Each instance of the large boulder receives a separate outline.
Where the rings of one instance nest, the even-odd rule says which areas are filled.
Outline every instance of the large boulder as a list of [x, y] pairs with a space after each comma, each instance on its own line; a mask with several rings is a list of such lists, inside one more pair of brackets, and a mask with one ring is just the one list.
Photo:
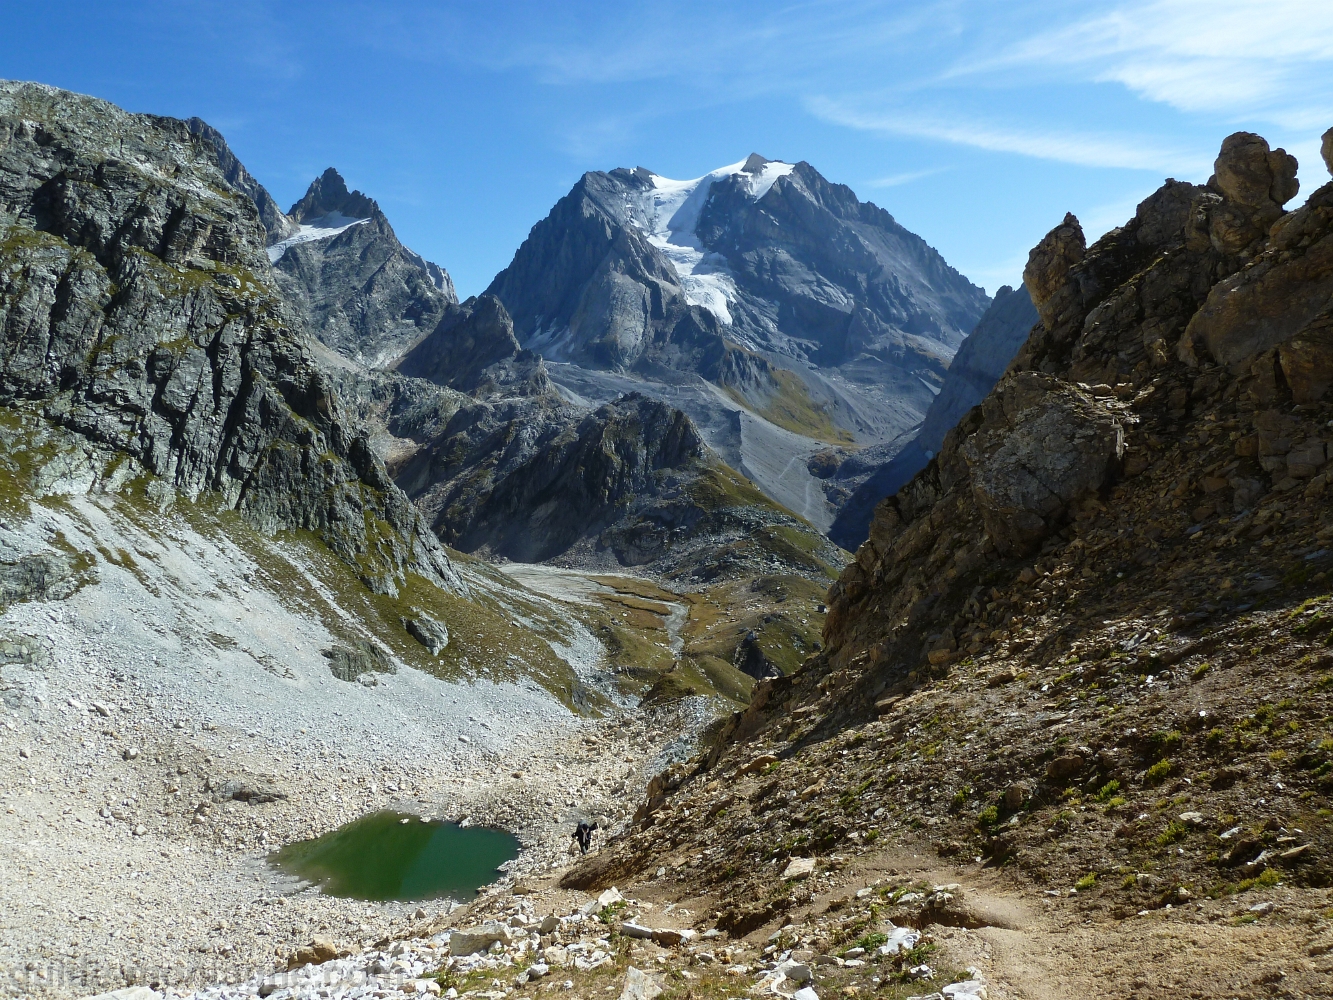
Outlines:
[[1282, 149], [1271, 150], [1266, 140], [1254, 133], [1238, 132], [1223, 141], [1208, 187], [1220, 194], [1224, 200], [1211, 211], [1211, 236], [1214, 246], [1223, 253], [1237, 254], [1265, 236], [1269, 228], [1283, 213], [1282, 206], [1297, 194], [1299, 184], [1296, 178], [1297, 160]]
[[487, 949], [496, 942], [508, 945], [512, 939], [510, 929], [501, 922], [491, 921], [469, 929], [456, 931], [450, 936], [450, 953], [456, 957], [470, 955]]
[[1061, 523], [1071, 503], [1080, 496], [1100, 488], [1112, 474], [1124, 452], [1124, 430], [1117, 417], [1087, 393], [1050, 375], [1021, 371], [1005, 378], [983, 404], [984, 425], [963, 443], [960, 450], [968, 466], [975, 499], [990, 537], [1002, 551], [1019, 552], [1030, 550]]

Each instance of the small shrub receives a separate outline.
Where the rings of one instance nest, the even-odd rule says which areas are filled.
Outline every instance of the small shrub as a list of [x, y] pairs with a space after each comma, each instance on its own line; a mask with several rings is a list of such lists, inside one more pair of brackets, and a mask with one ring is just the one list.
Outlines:
[[1078, 891], [1086, 891], [1096, 886], [1097, 878], [1095, 873], [1088, 873], [1076, 882], [1074, 888]]
[[1164, 757], [1173, 751], [1179, 748], [1183, 740], [1182, 734], [1177, 730], [1170, 731], [1159, 731], [1153, 735], [1152, 739], [1156, 752]]
[[978, 814], [977, 821], [979, 826], [987, 826], [992, 825], [997, 822], [999, 817], [998, 808], [994, 803], [982, 809]]
[[1192, 678], [1196, 680], [1201, 678], [1207, 674], [1211, 668], [1211, 664], [1205, 662], [1198, 665], [1192, 672]]
[[1113, 779], [1105, 784], [1095, 793], [1094, 797], [1097, 801], [1105, 803], [1115, 796], [1120, 790], [1120, 785], [1119, 781]]
[[1173, 820], [1156, 839], [1158, 846], [1165, 847], [1184, 839], [1188, 834], [1188, 827], [1182, 822]]
[[1151, 766], [1147, 771], [1146, 780], [1151, 784], [1155, 784], [1165, 779], [1171, 772], [1173, 768], [1172, 761], [1168, 758], [1164, 758]]

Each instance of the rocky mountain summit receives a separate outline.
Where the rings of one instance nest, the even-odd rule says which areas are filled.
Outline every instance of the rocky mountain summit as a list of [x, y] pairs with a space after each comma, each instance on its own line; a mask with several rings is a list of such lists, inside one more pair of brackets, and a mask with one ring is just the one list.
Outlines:
[[511, 312], [519, 342], [547, 358], [555, 381], [590, 401], [603, 401], [634, 388], [685, 410], [717, 452], [774, 498], [824, 528], [834, 515], [823, 491], [801, 462], [788, 462], [793, 450], [804, 457], [831, 443], [873, 443], [891, 439], [920, 422], [958, 345], [990, 301], [922, 241], [873, 204], [860, 202], [846, 186], [831, 184], [807, 163], [787, 164], [756, 156], [690, 181], [673, 181], [642, 168], [587, 173], [535, 228], [489, 289]]
[[286, 215], [301, 227], [295, 235], [274, 243], [269, 250], [277, 282], [321, 342], [350, 358], [373, 367], [393, 361], [434, 330], [457, 299], [451, 279], [443, 269], [402, 246], [377, 203], [359, 191], [350, 191], [337, 171], [329, 167]]
[[393, 591], [411, 571], [450, 589], [462, 586], [447, 556], [370, 449], [345, 419], [329, 383], [291, 326], [265, 257], [266, 234], [253, 201], [233, 188], [217, 166], [219, 148], [185, 122], [127, 114], [104, 102], [33, 84], [0, 84], [0, 256], [0, 330], [4, 333], [0, 396], [7, 410], [5, 462], [31, 471], [33, 493], [118, 487], [148, 473], [190, 498], [211, 490], [265, 529], [304, 528], [315, 531], [375, 589]]
[[[876, 508], [868, 539], [830, 593], [824, 648], [787, 676], [767, 681], [698, 756], [650, 782], [637, 830], [564, 876], [566, 887], [651, 884], [669, 842], [673, 857], [694, 859], [676, 872], [675, 896], [707, 899], [717, 929], [809, 952], [865, 957], [865, 976], [923, 976], [937, 971], [899, 968], [870, 951], [893, 923], [924, 929], [945, 961], [971, 961], [1014, 984], [1034, 967], [990, 950], [997, 926], [1022, 954], [1075, 934], [1079, 960], [1059, 966], [1062, 985], [1100, 996], [1169, 995], [1205, 969], [1220, 992], [1253, 995], [1280, 981], [1285, 995], [1319, 995], [1331, 968], [1327, 909], [1333, 877], [1333, 676], [1328, 648], [1333, 511], [1329, 505], [1333, 295], [1333, 183], [1324, 183], [1294, 212], [1281, 209], [1297, 192], [1295, 159], [1253, 134], [1229, 136], [1206, 185], [1168, 181], [1123, 225], [1089, 246], [1071, 215], [1032, 251], [1024, 278], [1041, 320], [998, 385], [946, 437], [926, 468]], [[1166, 936], [1183, 947], [1144, 966], [1141, 943]], [[835, 893], [846, 870], [864, 880]], [[1333, 171], [1333, 129], [1324, 146]]]

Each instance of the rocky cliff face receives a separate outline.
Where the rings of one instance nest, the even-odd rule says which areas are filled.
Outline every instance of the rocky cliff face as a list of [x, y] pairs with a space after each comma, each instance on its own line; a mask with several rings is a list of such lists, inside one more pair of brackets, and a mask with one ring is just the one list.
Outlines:
[[935, 456], [947, 434], [995, 385], [1039, 319], [1024, 285], [1015, 290], [1005, 285], [996, 294], [994, 301], [955, 355], [940, 390], [915, 436], [888, 461], [864, 478], [841, 507], [829, 533], [831, 539], [851, 551], [865, 541], [875, 506], [885, 497], [897, 492]]
[[[527, 366], [526, 391], [515, 393], [511, 387], [462, 404], [440, 430], [420, 438], [410, 458], [396, 465], [396, 479], [431, 520], [443, 541], [466, 552], [524, 562], [554, 561], [559, 564], [612, 570], [630, 566], [693, 582], [735, 578], [756, 572], [786, 572], [819, 579], [841, 563], [840, 553], [803, 522], [771, 502], [712, 454], [685, 413], [657, 401], [631, 394], [591, 410], [567, 402], [546, 383], [542, 363], [524, 351], [515, 360], [487, 369], [488, 376], [508, 365]], [[410, 430], [391, 420], [390, 433], [408, 437]]]
[[213, 145], [218, 166], [231, 186], [249, 197], [255, 204], [271, 244], [294, 236], [299, 231], [299, 222], [290, 218], [283, 212], [264, 186], [253, 177], [233, 152], [220, 132], [198, 117], [193, 117], [186, 122], [191, 132], [202, 137]]
[[[394, 367], [406, 377], [423, 379], [461, 391], [485, 394], [497, 391], [501, 384], [510, 385], [500, 367], [518, 358], [521, 350], [514, 334], [512, 321], [503, 305], [493, 296], [486, 295], [449, 308], [433, 332], [409, 351]], [[543, 380], [537, 386], [515, 387], [516, 391], [544, 391], [550, 386]]]
[[269, 251], [279, 285], [322, 342], [347, 357], [372, 367], [393, 361], [438, 325], [451, 305], [458, 303], [452, 282], [446, 272], [403, 246], [375, 201], [358, 191], [349, 191], [340, 175], [330, 167], [292, 208], [287, 216], [301, 227], [298, 233], [274, 244]]
[[837, 367], [868, 355], [885, 368], [878, 381], [891, 382], [898, 371], [947, 359], [989, 304], [984, 291], [968, 282], [920, 238], [900, 226], [889, 213], [871, 203], [861, 203], [849, 187], [830, 183], [805, 161], [777, 177], [762, 196], [755, 198], [753, 175], [776, 165], [751, 159], [743, 170], [716, 181], [700, 210], [695, 232], [704, 249], [725, 259], [737, 288], [728, 305], [735, 339], [785, 353], [799, 353], [822, 366]]
[[264, 529], [306, 528], [315, 531], [375, 589], [391, 591], [412, 571], [450, 589], [461, 586], [446, 555], [360, 435], [355, 434], [285, 311], [265, 258], [266, 233], [250, 196], [233, 189], [218, 165], [218, 147], [184, 122], [125, 113], [103, 102], [34, 84], [4, 83], [0, 92], [0, 399], [10, 410], [40, 416], [44, 437], [56, 436], [71, 450], [66, 486], [114, 486], [143, 471], [192, 496], [211, 489]]
[[[1279, 204], [1296, 193], [1294, 160], [1253, 135], [1228, 138], [1205, 187], [1170, 181], [1141, 205], [1133, 220], [1087, 248], [1076, 219], [1069, 215], [1032, 253], [1024, 278], [1042, 320], [987, 401], [947, 435], [936, 459], [906, 488], [877, 508], [869, 537], [831, 602], [830, 644], [841, 658], [873, 645], [878, 665], [908, 657], [904, 641], [979, 651], [987, 647], [986, 616], [956, 603], [977, 571], [992, 560], [1029, 559], [1036, 553], [1081, 563], [1103, 503], [1112, 498], [1126, 529], [1110, 541], [1131, 570], [1187, 557], [1193, 536], [1220, 518], [1213, 531], [1236, 538], [1236, 516], [1253, 519], [1260, 501], [1305, 500], [1306, 484], [1323, 463], [1298, 460], [1323, 437], [1308, 408], [1322, 400], [1327, 356], [1315, 338], [1328, 302], [1319, 256], [1330, 186], [1325, 184], [1302, 209], [1282, 216]], [[1206, 577], [1223, 580], [1237, 554], [1223, 548]], [[855, 609], [889, 600], [873, 621]], [[1322, 479], [1308, 497], [1313, 512], [1322, 508]], [[1108, 600], [1127, 586], [1117, 582], [1097, 596]], [[1188, 503], [1205, 479], [1210, 488]], [[1214, 320], [1225, 309], [1231, 325]]]

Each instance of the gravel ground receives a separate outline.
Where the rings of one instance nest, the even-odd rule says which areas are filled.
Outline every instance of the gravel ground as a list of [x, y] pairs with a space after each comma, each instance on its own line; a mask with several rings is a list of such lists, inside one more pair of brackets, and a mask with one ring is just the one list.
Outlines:
[[[98, 580], [65, 600], [16, 603], [0, 619], [10, 655], [0, 674], [0, 869], [19, 876], [0, 879], [0, 994], [81, 996], [139, 982], [183, 989], [249, 978], [318, 936], [363, 948], [405, 924], [418, 904], [377, 904], [335, 899], [269, 870], [264, 859], [276, 846], [322, 833], [378, 808], [500, 826], [517, 833], [525, 848], [506, 873], [513, 879], [567, 859], [576, 818], [623, 819], [653, 764], [710, 714], [706, 705], [682, 704], [675, 717], [578, 718], [535, 683], [448, 682], [404, 666], [370, 687], [335, 679], [320, 651], [333, 641], [317, 616], [296, 614], [278, 595], [250, 585], [249, 559], [224, 537], [203, 537], [181, 519], [151, 538], [95, 499], [83, 498], [44, 511], [26, 524], [0, 526], [0, 537], [9, 551], [44, 551], [61, 538], [80, 550], [99, 549]], [[572, 664], [583, 678], [597, 670], [590, 632], [571, 619]]]

